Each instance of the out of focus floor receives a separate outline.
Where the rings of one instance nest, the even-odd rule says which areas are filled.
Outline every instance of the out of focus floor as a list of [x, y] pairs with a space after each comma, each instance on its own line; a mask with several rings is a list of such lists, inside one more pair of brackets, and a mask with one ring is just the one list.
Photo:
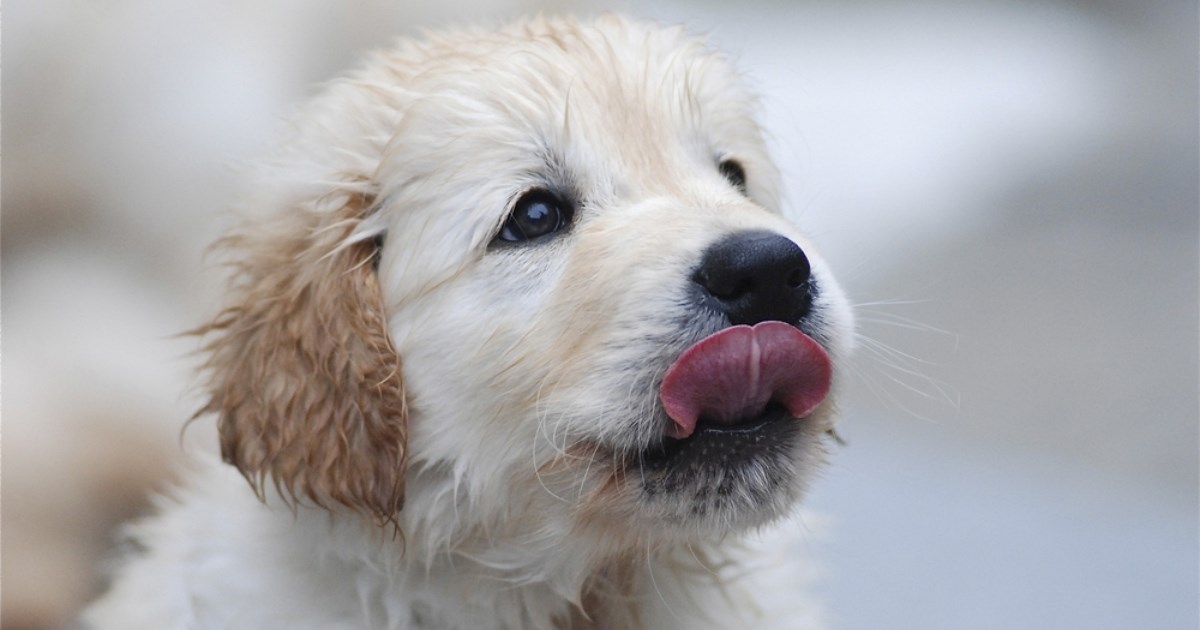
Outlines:
[[1151, 480], [1134, 481], [1112, 471], [1082, 466], [1047, 453], [983, 443], [916, 422], [859, 413], [853, 416], [850, 442], [809, 503], [834, 518], [826, 536], [812, 544], [812, 552], [823, 568], [826, 603], [835, 628], [1026, 630], [1147, 628], [1185, 630], [1197, 627], [1197, 520], [1194, 494], [1178, 487], [1165, 487]]
[[[834, 522], [811, 546], [825, 577], [820, 587], [836, 629], [1192, 629], [1200, 626], [1198, 465], [1200, 304], [1197, 6], [1183, 0], [1026, 2], [991, 0], [830, 3], [763, 1], [736, 4], [708, 2], [600, 3], [712, 32], [762, 91], [765, 125], [788, 184], [790, 209], [830, 259], [859, 308], [862, 335], [842, 434], [848, 439], [809, 502]], [[277, 117], [362, 49], [423, 25], [543, 10], [598, 10], [573, 0], [459, 0], [408, 8], [382, 1], [266, 0], [252, 10], [232, 0], [186, 3], [15, 0], [5, 3], [3, 96], [3, 627], [56, 627], [96, 586], [93, 569], [114, 521], [140, 508], [139, 496], [168, 478], [180, 425], [194, 407], [186, 343], [170, 336], [209, 315], [217, 281], [200, 256], [236, 193], [237, 163], [264, 152]], [[201, 448], [209, 436], [200, 425], [187, 437]]]

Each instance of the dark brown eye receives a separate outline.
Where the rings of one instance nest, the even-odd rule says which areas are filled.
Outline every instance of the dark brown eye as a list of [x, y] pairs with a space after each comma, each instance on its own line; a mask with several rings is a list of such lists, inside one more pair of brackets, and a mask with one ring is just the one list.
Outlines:
[[720, 162], [719, 167], [720, 172], [728, 181], [742, 192], [746, 192], [746, 174], [744, 169], [740, 163], [734, 160], [725, 160]]
[[572, 208], [556, 195], [544, 189], [534, 189], [525, 193], [519, 198], [497, 237], [498, 240], [510, 242], [523, 242], [559, 232], [569, 226], [572, 215]]

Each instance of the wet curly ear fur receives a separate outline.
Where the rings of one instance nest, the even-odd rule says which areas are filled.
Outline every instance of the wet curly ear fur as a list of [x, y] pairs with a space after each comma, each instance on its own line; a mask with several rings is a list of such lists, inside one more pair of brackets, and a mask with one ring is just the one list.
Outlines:
[[234, 255], [232, 300], [213, 322], [196, 331], [209, 339], [205, 345], [209, 400], [201, 412], [217, 413], [223, 460], [238, 468], [262, 498], [267, 478], [287, 502], [309, 501], [327, 509], [340, 505], [391, 523], [403, 505], [407, 442], [407, 412], [400, 360], [388, 336], [385, 313], [374, 267], [380, 238], [351, 238], [373, 200], [356, 192], [338, 200], [334, 211], [299, 208], [269, 226], [257, 225], [230, 233], [217, 246]]

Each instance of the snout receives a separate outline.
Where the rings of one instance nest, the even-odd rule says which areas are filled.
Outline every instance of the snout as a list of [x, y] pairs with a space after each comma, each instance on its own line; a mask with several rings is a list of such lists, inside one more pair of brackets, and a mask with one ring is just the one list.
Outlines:
[[[602, 445], [600, 460], [617, 456], [622, 477], [634, 487], [637, 506], [658, 523], [718, 531], [760, 524], [785, 512], [798, 499], [824, 455], [831, 416], [841, 295], [816, 251], [807, 251], [784, 221], [752, 206], [680, 209], [679, 205], [655, 200], [580, 226], [577, 236], [582, 244], [569, 253], [590, 263], [573, 268], [570, 286], [602, 300], [573, 299], [567, 304], [594, 303], [597, 313], [611, 315], [611, 336], [597, 336], [605, 344], [570, 361], [597, 395], [588, 402], [616, 392], [633, 392], [633, 397], [618, 396], [623, 407], [587, 416]], [[631, 242], [612, 237], [627, 234], [631, 228], [650, 230], [655, 237]]]
[[724, 315], [731, 325], [753, 325], [767, 321], [780, 321], [795, 325], [810, 312], [814, 296], [815, 288], [811, 279], [810, 263], [803, 250], [789, 238], [771, 231], [754, 230], [731, 233], [705, 248], [692, 279], [702, 304]]
[[679, 354], [665, 372], [659, 395], [666, 415], [673, 421], [665, 433], [669, 438], [685, 439], [703, 427], [719, 432], [730, 430], [744, 432], [747, 425], [761, 424], [765, 416], [802, 419], [812, 413], [828, 395], [832, 381], [830, 357], [822, 346], [802, 330], [801, 322], [812, 311], [814, 286], [810, 261], [801, 247], [778, 232], [758, 229], [729, 233], [705, 247], [691, 279], [704, 307], [723, 316], [725, 324]]

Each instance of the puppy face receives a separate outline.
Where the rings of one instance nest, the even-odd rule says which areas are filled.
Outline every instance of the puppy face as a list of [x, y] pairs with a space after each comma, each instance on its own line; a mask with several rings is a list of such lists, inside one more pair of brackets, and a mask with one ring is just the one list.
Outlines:
[[587, 536], [610, 550], [742, 529], [776, 518], [795, 502], [822, 456], [833, 408], [831, 391], [846, 349], [851, 316], [823, 260], [778, 210], [778, 179], [753, 118], [753, 103], [728, 64], [686, 33], [609, 16], [588, 24], [567, 20], [533, 20], [496, 33], [457, 32], [399, 45], [330, 88], [300, 115], [293, 138], [247, 204], [266, 213], [225, 237], [235, 272], [226, 309], [206, 328], [211, 412], [218, 414], [223, 454], [262, 493], [273, 485], [286, 500], [356, 510], [403, 527], [408, 541], [443, 550], [449, 541], [490, 541], [503, 533], [559, 541]]
[[[838, 287], [816, 252], [778, 212], [778, 179], [753, 118], [753, 103], [726, 62], [683, 33], [609, 18], [590, 26], [544, 21], [444, 50], [434, 41], [431, 64], [406, 82], [403, 107], [374, 176], [380, 187], [375, 219], [387, 231], [378, 269], [393, 344], [402, 358], [411, 411], [410, 454], [417, 469], [451, 468], [475, 496], [506, 498], [500, 505], [546, 505], [541, 515], [579, 527], [666, 537], [749, 527], [778, 516], [795, 502], [822, 455], [833, 407], [827, 382], [845, 351], [849, 315]], [[770, 326], [749, 328], [766, 321], [784, 322], [798, 337]], [[678, 383], [664, 384], [670, 368], [679, 365]], [[819, 372], [805, 379], [782, 373], [808, 369]], [[805, 407], [803, 420], [791, 417], [793, 403]], [[703, 402], [705, 392], [735, 401]], [[759, 380], [779, 377], [790, 384], [763, 385]], [[766, 360], [762, 353], [806, 356]], [[709, 338], [737, 324], [742, 332]]]

